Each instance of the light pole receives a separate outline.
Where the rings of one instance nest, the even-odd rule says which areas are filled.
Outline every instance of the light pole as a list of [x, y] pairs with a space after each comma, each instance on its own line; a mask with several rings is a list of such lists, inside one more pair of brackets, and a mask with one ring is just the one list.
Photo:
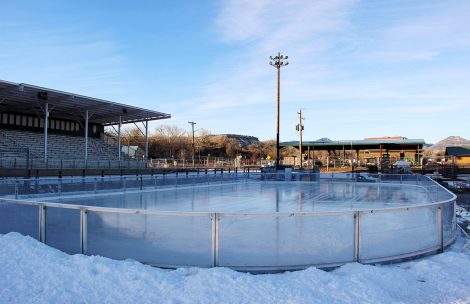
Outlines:
[[190, 121], [187, 123], [191, 124], [192, 128], [192, 166], [194, 169], [195, 165], [195, 133], [194, 126], [196, 123], [197, 122]]
[[276, 131], [276, 159], [275, 157], [276, 170], [279, 166], [279, 160], [280, 156], [279, 153], [280, 147], [279, 147], [280, 113], [280, 70], [281, 66], [286, 66], [290, 63], [286, 61], [283, 61], [288, 59], [288, 56], [281, 55], [280, 51], [278, 53], [275, 57], [271, 56], [270, 55], [270, 60], [272, 60], [268, 63], [277, 69], [277, 108]]

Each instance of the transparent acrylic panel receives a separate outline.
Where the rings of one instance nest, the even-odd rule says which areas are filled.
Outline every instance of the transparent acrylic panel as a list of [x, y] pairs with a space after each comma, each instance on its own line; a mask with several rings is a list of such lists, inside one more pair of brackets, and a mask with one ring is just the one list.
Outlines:
[[260, 266], [297, 266], [349, 262], [353, 260], [354, 254], [354, 218], [352, 214], [325, 216], [290, 216], [286, 217], [268, 216], [220, 216], [218, 229], [219, 235], [219, 266], [249, 266], [253, 267]]
[[32, 205], [23, 205], [5, 202], [0, 199], [0, 234], [3, 234], [11, 232], [18, 232], [24, 235], [28, 235], [38, 240], [39, 231], [38, 233], [39, 225], [39, 210], [38, 206]]
[[32, 179], [30, 180], [24, 180], [18, 183], [18, 192], [20, 196], [29, 197], [27, 196], [33, 195], [37, 196], [43, 195], [52, 196], [59, 195], [60, 190], [59, 181], [52, 179]]
[[67, 179], [69, 180], [64, 179], [61, 183], [61, 189], [62, 195], [65, 195], [69, 193], [79, 192], [92, 191], [96, 190], [94, 186], [94, 180], [76, 178], [78, 179]]
[[0, 196], [12, 198], [15, 198], [15, 185], [16, 181], [5, 179], [7, 180], [0, 180]]
[[212, 265], [212, 223], [210, 215], [204, 216], [174, 216], [135, 214], [124, 214], [89, 211], [88, 215], [87, 254], [104, 256], [115, 259], [134, 259], [141, 262], [154, 265], [195, 266], [208, 267]]
[[80, 209], [70, 209], [60, 208], [46, 207], [46, 244], [60, 250], [71, 254], [80, 253]]
[[177, 177], [177, 184], [182, 186], [191, 185], [193, 184], [193, 179], [189, 175], [183, 174], [179, 174]]
[[453, 196], [452, 195], [449, 191], [444, 188], [439, 186], [438, 190], [436, 191], [437, 193], [436, 201], [446, 201], [452, 199]]
[[443, 225], [443, 236], [444, 244], [445, 244], [451, 240], [455, 235], [457, 226], [456, 222], [455, 209], [455, 202], [450, 202], [452, 203], [448, 203], [443, 207], [442, 211]]
[[126, 185], [125, 179], [121, 178], [113, 178], [109, 179], [103, 178], [105, 179], [99, 179], [95, 180], [96, 186], [94, 186], [97, 191], [117, 190], [124, 189]]
[[167, 186], [172, 185], [172, 186], [176, 185], [176, 178], [173, 176], [166, 176], [164, 175], [163, 177], [159, 179], [159, 185], [162, 186]]
[[423, 250], [437, 248], [438, 244], [438, 237], [437, 207], [433, 206], [431, 207], [423, 208], [395, 210], [383, 212], [362, 212], [360, 215], [360, 256], [361, 260], [376, 259], [411, 253]]
[[402, 178], [403, 183], [415, 185], [417, 185], [419, 182], [418, 176], [420, 175], [414, 174], [403, 174], [401, 178]]
[[145, 188], [152, 188], [156, 186], [156, 178], [152, 176], [146, 176], [148, 177], [144, 177], [142, 181], [142, 187]]
[[139, 177], [128, 177], [124, 178], [124, 188], [127, 189], [140, 189], [141, 185], [141, 181]]

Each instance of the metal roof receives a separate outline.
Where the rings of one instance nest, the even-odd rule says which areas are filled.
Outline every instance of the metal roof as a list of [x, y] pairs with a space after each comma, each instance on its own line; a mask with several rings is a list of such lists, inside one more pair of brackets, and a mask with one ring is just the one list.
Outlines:
[[0, 80], [0, 112], [11, 112], [34, 115], [42, 112], [46, 102], [49, 103], [50, 116], [56, 118], [82, 121], [87, 109], [89, 112], [89, 122], [105, 125], [115, 125], [119, 123], [119, 118], [121, 115], [122, 123], [128, 123], [164, 119], [168, 119], [172, 115], [128, 105], [85, 96], [22, 83], [16, 83]]
[[457, 146], [455, 147], [446, 147], [445, 154], [445, 155], [454, 156], [470, 156], [470, 146]]
[[[303, 141], [302, 146], [306, 148], [310, 146], [317, 150], [340, 150], [344, 148], [349, 149], [367, 150], [372, 149], [380, 149], [381, 144], [383, 149], [396, 150], [400, 150], [405, 149], [408, 147], [414, 149], [418, 146], [422, 148], [425, 143], [423, 139], [379, 139], [377, 140], [350, 140], [328, 141]], [[286, 147], [290, 146], [297, 147], [299, 146], [299, 141], [290, 141], [288, 142], [281, 142], [280, 145], [282, 147]]]

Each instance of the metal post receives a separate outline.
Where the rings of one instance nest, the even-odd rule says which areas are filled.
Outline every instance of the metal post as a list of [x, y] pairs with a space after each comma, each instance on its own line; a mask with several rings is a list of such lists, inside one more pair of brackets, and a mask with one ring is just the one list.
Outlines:
[[354, 262], [360, 262], [360, 211], [355, 211], [354, 216]]
[[269, 56], [272, 61], [270, 61], [270, 65], [274, 66], [277, 70], [277, 98], [276, 131], [276, 167], [277, 169], [279, 165], [280, 155], [279, 151], [280, 149], [279, 143], [280, 123], [280, 70], [281, 66], [285, 66], [289, 64], [289, 62], [285, 61], [286, 62], [282, 61], [288, 59], [288, 56], [283, 56], [279, 51], [276, 57]]
[[190, 124], [191, 124], [192, 128], [192, 166], [194, 169], [195, 165], [195, 133], [194, 126], [196, 123], [192, 121], [187, 122]]
[[[279, 147], [280, 139], [280, 66], [278, 66], [277, 71], [277, 103], [276, 130], [276, 170], [279, 166], [280, 160], [280, 145]], [[280, 51], [277, 56], [280, 57]]]
[[315, 166], [315, 151], [314, 144], [312, 144], [312, 153], [313, 167]]
[[442, 206], [440, 206], [439, 205], [437, 214], [438, 228], [438, 237], [439, 249], [439, 253], [443, 253], [444, 251], [444, 247], [443, 228], [443, 217]]
[[421, 166], [420, 157], [420, 146], [418, 143], [417, 148], [417, 160], [418, 166]]
[[47, 161], [47, 157], [48, 157], [47, 153], [48, 141], [48, 127], [49, 109], [49, 105], [47, 102], [45, 105], [45, 109], [44, 128], [44, 160]]
[[87, 253], [87, 209], [85, 208], [80, 208], [80, 251], [83, 255]]
[[211, 220], [212, 218], [212, 230], [211, 228], [212, 236], [212, 267], [216, 267], [219, 265], [218, 256], [219, 239], [218, 232], [218, 227], [219, 217], [218, 213], [212, 213]]
[[299, 131], [300, 135], [299, 144], [299, 155], [300, 165], [300, 169], [302, 169], [302, 162], [303, 158], [302, 153], [302, 127], [303, 129], [302, 120], [302, 110], [300, 109], [298, 113], [299, 115]]
[[353, 144], [351, 140], [350, 147], [350, 154], [351, 168], [351, 172], [354, 172], [354, 165], [353, 150]]
[[145, 160], [147, 163], [148, 157], [148, 121], [145, 121]]
[[46, 241], [46, 207], [42, 203], [38, 204], [39, 212], [39, 241], [43, 243], [47, 242]]
[[122, 118], [123, 117], [119, 116], [118, 134], [118, 159], [120, 162], [121, 158], [121, 132], [122, 122]]
[[87, 161], [88, 155], [88, 130], [89, 118], [89, 114], [88, 110], [86, 110], [85, 115], [85, 162]]

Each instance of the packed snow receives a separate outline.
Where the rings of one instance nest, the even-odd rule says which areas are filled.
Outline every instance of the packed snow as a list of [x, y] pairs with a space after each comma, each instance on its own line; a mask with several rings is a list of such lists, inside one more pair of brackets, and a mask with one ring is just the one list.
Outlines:
[[97, 256], [69, 255], [41, 243], [30, 237], [15, 233], [0, 235], [0, 302], [5, 303], [470, 303], [470, 250], [462, 237], [445, 253], [405, 263], [379, 266], [363, 265], [356, 263], [348, 264], [329, 272], [313, 268], [301, 271], [276, 274], [255, 275], [233, 271], [225, 268], [204, 269], [198, 268], [182, 268], [175, 270], [165, 270], [151, 267], [131, 260], [117, 261]]

